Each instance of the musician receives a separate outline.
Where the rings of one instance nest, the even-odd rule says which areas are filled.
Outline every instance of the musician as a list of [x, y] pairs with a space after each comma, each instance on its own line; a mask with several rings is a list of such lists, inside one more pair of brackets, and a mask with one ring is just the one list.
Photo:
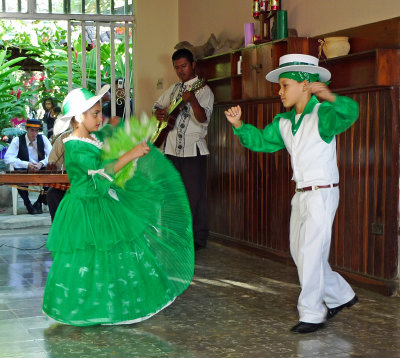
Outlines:
[[[26, 126], [27, 133], [13, 139], [5, 155], [4, 159], [6, 164], [12, 164], [15, 170], [26, 170], [35, 172], [46, 168], [48, 161], [48, 157], [52, 148], [51, 144], [47, 137], [43, 135], [39, 135], [39, 131], [42, 129], [42, 125], [40, 121], [36, 119], [27, 119]], [[18, 189], [18, 193], [22, 198], [29, 214], [42, 214], [42, 203], [46, 203], [46, 193], [41, 193], [33, 206], [30, 200], [28, 191]], [[48, 188], [44, 188], [45, 192]]]
[[186, 49], [178, 49], [172, 56], [172, 60], [175, 71], [180, 81], [168, 88], [154, 104], [153, 111], [159, 121], [165, 121], [169, 105], [176, 99], [181, 97], [185, 104], [177, 116], [174, 128], [169, 132], [165, 142], [164, 149], [165, 154], [172, 162], [180, 173], [186, 188], [192, 213], [195, 249], [200, 249], [206, 247], [208, 232], [208, 224], [206, 206], [206, 159], [209, 154], [205, 138], [207, 134], [207, 129], [213, 108], [214, 95], [207, 85], [194, 92], [189, 89], [199, 80], [195, 73], [195, 62], [192, 53]]

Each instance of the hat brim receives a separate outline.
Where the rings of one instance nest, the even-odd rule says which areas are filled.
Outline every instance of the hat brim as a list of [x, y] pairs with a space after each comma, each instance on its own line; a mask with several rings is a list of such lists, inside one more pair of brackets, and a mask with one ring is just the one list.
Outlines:
[[69, 128], [70, 124], [70, 120], [74, 117], [79, 121], [79, 116], [88, 110], [99, 101], [104, 95], [104, 94], [108, 92], [111, 86], [107, 84], [101, 88], [97, 95], [92, 97], [86, 101], [79, 104], [79, 107], [75, 107], [65, 114], [61, 116], [57, 117], [56, 122], [55, 120], [53, 131], [54, 135], [57, 135], [65, 131]]
[[55, 121], [53, 129], [53, 133], [56, 137], [59, 133], [60, 134], [67, 130], [70, 126], [70, 122], [73, 117], [68, 117], [64, 116], [60, 117], [59, 115]]
[[78, 116], [82, 113], [86, 112], [88, 110], [95, 104], [103, 97], [105, 93], [107, 93], [110, 88], [110, 85], [106, 84], [108, 85], [103, 86], [98, 93], [98, 94], [92, 97], [86, 101], [79, 103], [79, 106], [75, 106], [69, 111], [63, 115], [60, 119], [66, 118], [70, 118]]
[[325, 68], [317, 66], [303, 65], [290, 65], [292, 66], [287, 66], [276, 69], [270, 72], [266, 76], [266, 80], [271, 81], [269, 82], [279, 83], [279, 77], [282, 73], [289, 72], [305, 72], [315, 74], [319, 74], [320, 80], [322, 82], [328, 81], [331, 77], [331, 73]]
[[25, 124], [25, 128], [27, 128], [40, 129], [38, 130], [42, 129], [43, 126], [40, 124], [41, 125], [32, 124], [34, 125], [30, 124]]

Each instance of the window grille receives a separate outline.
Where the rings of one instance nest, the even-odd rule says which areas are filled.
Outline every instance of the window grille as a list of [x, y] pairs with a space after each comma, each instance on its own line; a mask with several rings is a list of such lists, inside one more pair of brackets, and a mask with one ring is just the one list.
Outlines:
[[[12, 0], [1, 0], [0, 18], [11, 20], [62, 20], [67, 21], [68, 77], [68, 89], [72, 90], [72, 44], [71, 33], [73, 28], [80, 27], [82, 36], [82, 49], [86, 49], [86, 44], [105, 42], [109, 42], [111, 47], [111, 54], [110, 63], [115, 65], [111, 67], [110, 79], [111, 91], [111, 116], [116, 115], [115, 54], [116, 39], [115, 34], [116, 29], [124, 28], [125, 62], [124, 84], [125, 94], [125, 117], [129, 118], [131, 110], [130, 103], [134, 104], [133, 97], [133, 63], [133, 34], [135, 22], [133, 10], [133, 0]], [[96, 89], [99, 90], [103, 81], [101, 77], [100, 60], [100, 46], [96, 46]], [[82, 51], [82, 76], [81, 87], [87, 87], [86, 77], [86, 51]]]

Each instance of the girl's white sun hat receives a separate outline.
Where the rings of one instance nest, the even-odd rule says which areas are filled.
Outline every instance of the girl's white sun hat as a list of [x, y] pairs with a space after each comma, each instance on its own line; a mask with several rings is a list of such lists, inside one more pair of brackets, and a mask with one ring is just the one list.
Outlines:
[[54, 135], [58, 135], [68, 129], [70, 124], [70, 121], [74, 116], [76, 121], [80, 122], [81, 120], [80, 115], [91, 108], [95, 104], [109, 91], [111, 85], [104, 85], [100, 90], [97, 95], [84, 88], [78, 88], [71, 91], [65, 98], [62, 105], [62, 114], [56, 120], [54, 126]]

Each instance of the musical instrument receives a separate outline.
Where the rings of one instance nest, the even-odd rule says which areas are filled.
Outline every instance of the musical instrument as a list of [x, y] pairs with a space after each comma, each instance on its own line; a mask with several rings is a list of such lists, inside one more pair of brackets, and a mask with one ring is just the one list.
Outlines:
[[33, 172], [18, 170], [13, 171], [9, 171], [5, 173], [0, 173], [0, 185], [4, 184], [18, 186], [22, 185], [27, 186], [37, 186], [52, 187], [63, 190], [67, 190], [70, 186], [68, 176], [65, 172], [57, 171], [47, 171]]
[[[174, 128], [176, 120], [180, 112], [183, 108], [185, 104], [182, 99], [182, 96], [175, 98], [167, 108], [164, 120], [159, 122], [158, 127], [156, 131], [153, 135], [150, 141], [157, 147], [161, 147], [165, 140], [169, 132]], [[191, 88], [186, 90], [190, 92], [196, 92], [207, 84], [205, 79], [199, 79], [193, 84]]]

